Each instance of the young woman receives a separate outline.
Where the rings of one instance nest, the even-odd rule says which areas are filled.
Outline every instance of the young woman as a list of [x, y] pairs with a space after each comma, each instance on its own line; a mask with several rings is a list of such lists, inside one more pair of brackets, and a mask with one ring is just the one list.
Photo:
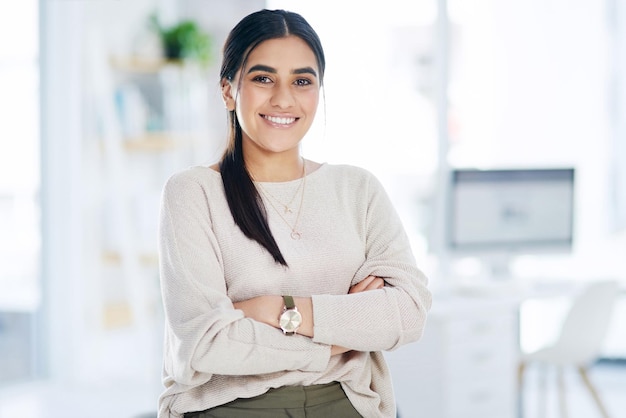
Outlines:
[[422, 273], [418, 270], [402, 225], [380, 183], [368, 171], [349, 166], [316, 163], [301, 157], [299, 143], [314, 121], [326, 65], [318, 35], [300, 15], [280, 10], [263, 10], [245, 17], [231, 32], [222, 51], [221, 88], [230, 123], [230, 144], [218, 165], [190, 168], [171, 177], [164, 189], [161, 213], [160, 240], [161, 281], [166, 320], [164, 355], [164, 382], [166, 389], [160, 399], [160, 417], [272, 417], [396, 417], [391, 379], [381, 351], [393, 349], [420, 338], [432, 300]]

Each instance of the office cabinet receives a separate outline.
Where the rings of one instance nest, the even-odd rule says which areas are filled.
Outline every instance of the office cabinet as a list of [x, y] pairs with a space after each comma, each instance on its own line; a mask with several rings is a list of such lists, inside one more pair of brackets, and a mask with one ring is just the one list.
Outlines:
[[516, 378], [519, 348], [517, 302], [479, 297], [447, 297], [439, 299], [435, 298], [435, 303], [429, 317], [423, 337], [419, 342], [402, 347], [396, 351], [385, 353], [391, 371], [400, 418], [482, 418], [486, 417], [515, 418], [517, 413], [517, 384]]
[[6, 311], [0, 310], [0, 385], [17, 380], [24, 380], [32, 377], [34, 373], [33, 366], [33, 356], [35, 351], [33, 331], [34, 314], [27, 311]]

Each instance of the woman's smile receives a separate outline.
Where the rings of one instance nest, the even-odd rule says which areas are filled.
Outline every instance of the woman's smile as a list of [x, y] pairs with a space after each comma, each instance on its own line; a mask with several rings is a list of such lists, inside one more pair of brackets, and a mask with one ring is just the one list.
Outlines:
[[262, 117], [266, 120], [272, 125], [274, 125], [278, 127], [289, 127], [299, 120], [299, 118], [294, 117], [290, 117], [265, 115], [261, 114], [261, 118]]

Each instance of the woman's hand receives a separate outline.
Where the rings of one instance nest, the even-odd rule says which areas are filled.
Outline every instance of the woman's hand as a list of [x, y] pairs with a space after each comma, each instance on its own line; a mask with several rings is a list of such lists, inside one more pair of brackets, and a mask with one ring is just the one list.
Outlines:
[[363, 292], [364, 291], [382, 289], [384, 286], [384, 280], [379, 277], [370, 275], [364, 279], [360, 282], [351, 287], [348, 293], [350, 294], [355, 293]]

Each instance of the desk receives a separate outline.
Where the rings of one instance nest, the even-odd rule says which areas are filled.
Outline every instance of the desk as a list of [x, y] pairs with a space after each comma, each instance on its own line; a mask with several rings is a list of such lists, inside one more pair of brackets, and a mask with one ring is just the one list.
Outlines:
[[399, 417], [404, 418], [426, 417], [431, 418], [482, 418], [488, 417], [511, 418], [517, 417], [517, 368], [519, 356], [519, 329], [518, 311], [520, 300], [514, 298], [447, 295], [440, 298], [436, 294], [423, 337], [419, 342], [402, 347], [396, 351], [384, 353], [391, 370], [398, 408]]

